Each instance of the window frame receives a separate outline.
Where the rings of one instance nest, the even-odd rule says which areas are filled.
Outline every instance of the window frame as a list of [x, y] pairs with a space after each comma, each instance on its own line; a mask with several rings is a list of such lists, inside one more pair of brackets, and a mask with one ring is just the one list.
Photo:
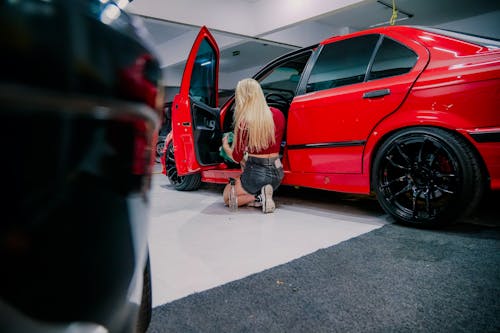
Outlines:
[[[367, 72], [365, 76], [365, 82], [369, 82], [388, 78], [392, 78], [397, 76], [406, 74], [412, 71], [417, 63], [419, 57], [417, 52], [411, 48], [395, 39], [383, 34], [379, 35], [381, 36], [375, 48], [371, 58], [370, 63], [367, 69]], [[373, 66], [375, 62], [375, 59], [385, 39], [391, 40], [393, 42], [411, 51], [415, 56], [415, 62], [408, 72], [389, 76], [378, 78], [371, 79], [370, 76]]]
[[[188, 93], [191, 99], [204, 104], [213, 108], [217, 106], [217, 86], [207, 86], [206, 89], [203, 89], [203, 93], [210, 93], [206, 96], [204, 95], [200, 97], [207, 98], [206, 104], [205, 101], [197, 99], [198, 95], [194, 95], [191, 93], [193, 88], [193, 82], [215, 82], [218, 74], [217, 63], [217, 53], [216, 49], [212, 46], [208, 38], [204, 38], [200, 44], [200, 48], [197, 53], [194, 62], [196, 66], [199, 55], [200, 56], [199, 52], [204, 44], [210, 49], [210, 63], [208, 64], [210, 68], [203, 72], [199, 74], [197, 71], [193, 70], [191, 74], [190, 81], [189, 91]], [[206, 74], [210, 75], [210, 80], [204, 77]], [[199, 65], [203, 67], [203, 63]], [[192, 67], [195, 69], [196, 67]], [[200, 74], [204, 74], [203, 76]], [[199, 88], [204, 86], [200, 86]]]
[[[379, 36], [371, 55], [366, 71], [365, 76], [363, 81], [354, 84], [360, 84], [374, 81], [382, 79], [386, 79], [406, 74], [412, 71], [417, 63], [419, 58], [418, 53], [412, 48], [396, 39], [390, 37], [382, 33], [374, 33], [372, 34], [366, 34], [361, 36], [375, 35]], [[374, 63], [375, 58], [385, 38], [387, 38], [410, 50], [415, 54], [416, 58], [415, 64], [413, 66], [408, 72], [392, 76], [376, 79], [368, 79]], [[315, 49], [308, 62], [302, 74], [297, 90], [296, 96], [315, 93], [321, 91], [332, 89], [345, 87], [353, 85], [353, 84], [345, 85], [322, 90], [307, 92], [306, 89], [313, 69], [316, 65], [317, 61], [325, 46], [337, 43], [347, 39], [342, 39], [340, 40], [325, 44], [321, 44]], [[353, 38], [357, 38], [362, 36], [351, 37]]]

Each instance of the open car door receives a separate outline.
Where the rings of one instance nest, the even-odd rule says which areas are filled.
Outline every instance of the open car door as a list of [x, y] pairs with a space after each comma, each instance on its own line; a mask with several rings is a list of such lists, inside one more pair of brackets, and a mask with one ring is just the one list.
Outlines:
[[221, 144], [221, 134], [218, 103], [218, 82], [219, 50], [214, 38], [206, 27], [202, 27], [191, 49], [184, 71], [179, 93], [174, 98], [172, 108], [172, 131], [176, 165], [179, 176], [195, 173], [201, 171], [202, 167], [218, 163], [221, 159], [218, 153], [218, 148]]

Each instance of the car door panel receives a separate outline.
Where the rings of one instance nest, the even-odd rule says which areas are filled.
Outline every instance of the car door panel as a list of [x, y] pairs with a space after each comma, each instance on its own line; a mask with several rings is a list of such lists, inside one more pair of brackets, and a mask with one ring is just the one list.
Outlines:
[[[425, 48], [413, 45], [412, 50], [419, 56], [413, 68], [408, 73], [384, 78], [311, 92], [295, 97], [289, 112], [287, 145], [291, 170], [303, 172], [334, 173], [362, 173], [362, 159], [364, 145], [373, 128], [388, 115], [396, 111], [404, 100], [412, 85], [427, 63], [428, 57]], [[385, 72], [380, 75], [390, 75]]]
[[177, 171], [180, 176], [200, 171], [203, 165], [211, 164], [216, 158], [212, 147], [217, 139], [220, 145], [219, 110], [217, 106], [219, 50], [214, 38], [206, 27], [202, 27], [194, 43], [186, 63], [179, 93], [174, 98], [172, 108], [172, 134]]
[[212, 108], [202, 103], [192, 100], [191, 101], [191, 108], [193, 121], [195, 153], [196, 153], [196, 159], [200, 165], [211, 165], [220, 161], [219, 150], [222, 141], [219, 117], [220, 112], [220, 108]]

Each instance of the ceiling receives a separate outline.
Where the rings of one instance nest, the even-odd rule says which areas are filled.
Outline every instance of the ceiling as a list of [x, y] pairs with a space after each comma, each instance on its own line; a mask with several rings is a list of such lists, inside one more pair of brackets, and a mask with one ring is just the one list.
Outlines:
[[[163, 68], [166, 86], [179, 86], [187, 55], [200, 27], [205, 25], [212, 31], [221, 51], [220, 72], [220, 88], [231, 89], [241, 78], [253, 75], [262, 65], [279, 56], [292, 50], [317, 43], [333, 35], [339, 35], [376, 26], [388, 25], [393, 12], [393, 0], [210, 0], [135, 0], [125, 9], [130, 13], [141, 17], [150, 33]], [[396, 24], [435, 26], [500, 39], [500, 0], [394, 0], [397, 12]]]

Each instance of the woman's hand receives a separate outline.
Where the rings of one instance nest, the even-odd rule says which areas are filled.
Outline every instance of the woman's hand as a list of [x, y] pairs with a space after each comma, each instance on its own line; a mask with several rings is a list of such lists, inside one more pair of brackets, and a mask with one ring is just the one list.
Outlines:
[[222, 139], [222, 148], [228, 156], [232, 159], [232, 150], [228, 142], [228, 135], [224, 135]]
[[229, 143], [229, 134], [227, 133], [223, 136], [222, 141], [222, 145], [225, 151], [229, 154], [228, 150], [229, 151], [233, 152], [232, 151], [231, 145]]
[[233, 149], [229, 143], [229, 138], [230, 134], [229, 133], [225, 133], [222, 138], [222, 148], [225, 152], [228, 157], [236, 163], [242, 163], [240, 162], [236, 162], [233, 157]]

